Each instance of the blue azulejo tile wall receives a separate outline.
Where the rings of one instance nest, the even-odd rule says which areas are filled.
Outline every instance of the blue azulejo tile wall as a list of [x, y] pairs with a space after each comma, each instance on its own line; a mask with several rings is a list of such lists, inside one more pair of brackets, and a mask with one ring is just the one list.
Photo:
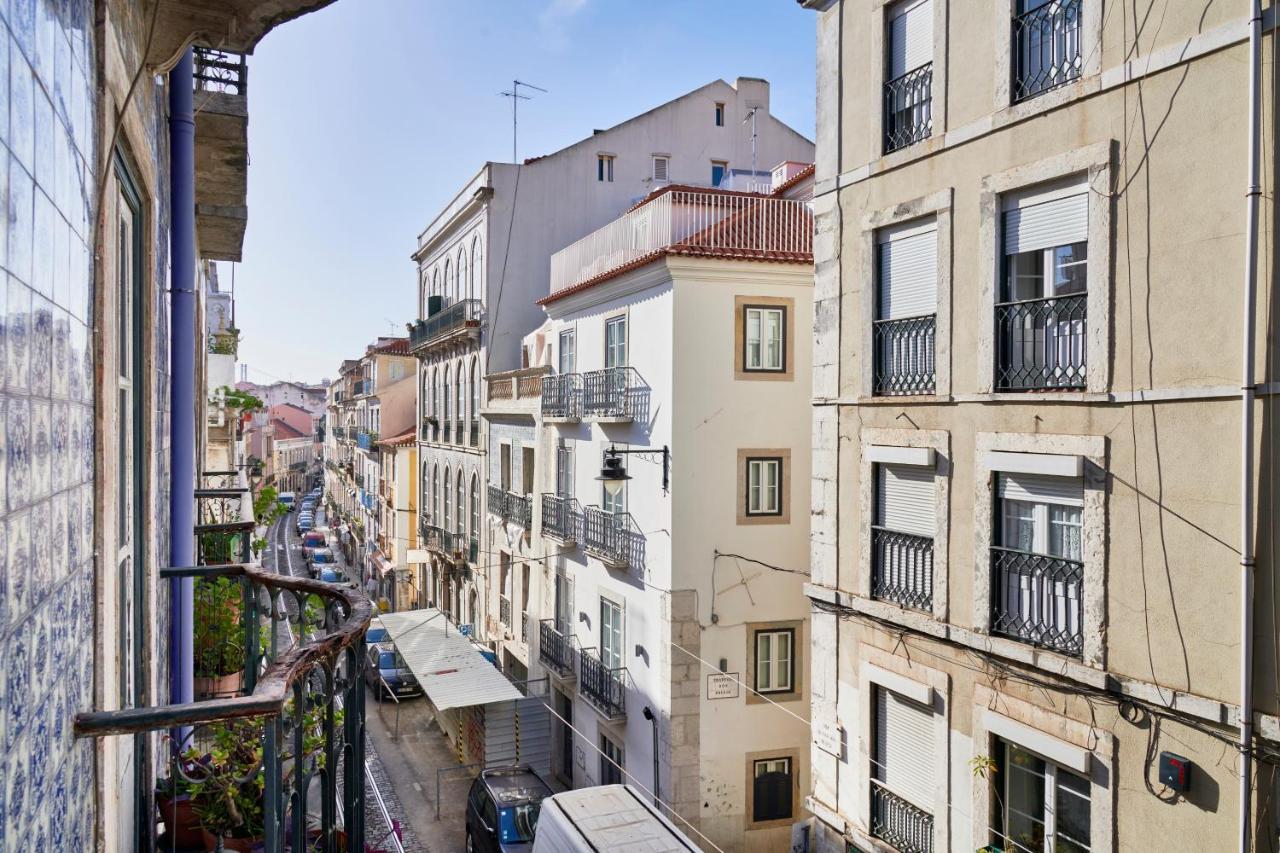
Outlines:
[[93, 743], [72, 737], [71, 715], [91, 707], [93, 679], [93, 368], [90, 348], [94, 181], [93, 9], [90, 0], [9, 0], [0, 3], [0, 210], [5, 215], [0, 240], [0, 850], [87, 850], [93, 845]]

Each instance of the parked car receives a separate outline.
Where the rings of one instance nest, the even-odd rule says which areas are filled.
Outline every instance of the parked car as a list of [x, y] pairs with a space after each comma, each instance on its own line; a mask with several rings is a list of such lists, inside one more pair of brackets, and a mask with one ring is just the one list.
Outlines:
[[390, 641], [390, 637], [389, 633], [378, 617], [374, 616], [366, 632], [366, 644], [370, 646]]
[[398, 651], [390, 644], [370, 645], [367, 650], [367, 664], [365, 668], [365, 681], [380, 701], [387, 695], [393, 694], [399, 698], [421, 695], [423, 691]]
[[327, 568], [321, 570], [318, 575], [317, 579], [327, 583], [346, 585], [350, 584], [349, 583], [346, 575], [336, 568], [332, 569]]
[[320, 572], [327, 568], [337, 571], [336, 565], [337, 561], [334, 552], [328, 547], [321, 548], [313, 548], [307, 559], [310, 565], [312, 576], [318, 576]]
[[302, 511], [315, 513], [317, 503], [314, 499], [304, 499], [301, 504]]
[[466, 813], [466, 850], [470, 853], [503, 853], [514, 850], [528, 850], [533, 841], [543, 800], [552, 794], [551, 788], [527, 765], [485, 768], [473, 783], [468, 797]]
[[[616, 784], [590, 787], [562, 792], [541, 800], [537, 824], [537, 836], [530, 853], [579, 853], [615, 849], [640, 849], [654, 853], [694, 853], [701, 849], [653, 806], [650, 801], [631, 786]], [[468, 822], [469, 829], [471, 812], [469, 803]]]
[[303, 534], [313, 529], [314, 527], [314, 515], [303, 514], [299, 516], [297, 523], [297, 531], [299, 534]]
[[317, 548], [328, 548], [326, 532], [316, 527], [302, 535], [302, 541], [301, 546], [304, 557], [309, 559], [312, 551]]
[[292, 492], [284, 492], [277, 495], [277, 500], [287, 507], [288, 511], [292, 512], [295, 507], [296, 501], [296, 495]]

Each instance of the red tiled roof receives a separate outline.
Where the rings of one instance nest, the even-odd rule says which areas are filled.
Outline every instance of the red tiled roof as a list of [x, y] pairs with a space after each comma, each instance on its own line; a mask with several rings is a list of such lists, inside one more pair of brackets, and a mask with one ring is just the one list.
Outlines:
[[274, 419], [271, 421], [274, 439], [286, 439], [301, 438], [307, 435], [280, 419]]
[[410, 446], [416, 442], [416, 433], [411, 429], [399, 435], [378, 441], [379, 444], [394, 447], [401, 447]]
[[369, 354], [377, 353], [382, 354], [409, 354], [409, 339], [406, 337], [402, 338], [395, 338], [380, 344], [370, 346], [368, 350]]
[[775, 196], [780, 196], [790, 189], [794, 187], [815, 173], [816, 164], [809, 164], [808, 166], [774, 189], [771, 194]]

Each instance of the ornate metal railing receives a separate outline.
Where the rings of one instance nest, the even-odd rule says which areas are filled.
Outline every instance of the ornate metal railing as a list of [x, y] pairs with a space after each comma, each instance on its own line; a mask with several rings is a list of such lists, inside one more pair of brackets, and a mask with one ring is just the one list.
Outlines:
[[511, 599], [504, 595], [499, 595], [499, 616], [501, 624], [508, 627], [512, 627], [512, 604]]
[[[244, 564], [161, 569], [161, 580], [218, 585], [227, 606], [239, 607], [244, 694], [183, 704], [78, 713], [73, 724], [78, 737], [97, 737], [169, 730], [169, 785], [188, 793], [197, 806], [209, 805], [205, 823], [218, 835], [255, 838], [265, 851], [340, 850], [361, 853], [365, 850], [364, 803], [364, 636], [371, 614], [370, 603], [360, 592], [320, 582], [270, 573]], [[235, 809], [216, 808], [234, 794]], [[166, 823], [177, 824], [177, 812], [165, 816]]]
[[541, 496], [542, 502], [542, 533], [566, 543], [576, 542], [582, 536], [583, 512], [581, 506], [575, 498], [545, 493]]
[[466, 327], [478, 327], [482, 317], [482, 302], [477, 299], [466, 299], [455, 303], [424, 320], [417, 321], [410, 329], [410, 349], [418, 349], [445, 335]]
[[1083, 652], [1082, 611], [1083, 562], [1000, 547], [991, 547], [991, 631], [996, 633], [1079, 657]]
[[884, 150], [886, 154], [922, 141], [931, 135], [931, 108], [932, 64], [930, 63], [912, 70], [884, 84]]
[[879, 780], [872, 778], [871, 783], [871, 800], [870, 819], [872, 836], [887, 842], [902, 853], [931, 853], [934, 849], [934, 819], [932, 815], [891, 792]]
[[1087, 320], [1087, 294], [1081, 294], [998, 304], [995, 308], [996, 352], [996, 387], [1002, 390], [1073, 389], [1086, 386]]
[[572, 643], [555, 628], [555, 619], [544, 619], [539, 622], [539, 658], [542, 663], [562, 677], [571, 677], [575, 673], [574, 659], [575, 655]]
[[615, 567], [624, 567], [638, 571], [643, 570], [646, 540], [629, 513], [611, 513], [590, 505], [583, 511], [583, 546], [588, 553]]
[[931, 394], [935, 391], [935, 315], [876, 321], [872, 324], [874, 360], [873, 381], [873, 393], [877, 395], [898, 395]]
[[541, 410], [544, 417], [566, 419], [577, 419], [581, 417], [582, 408], [583, 380], [581, 374], [575, 373], [559, 374], [542, 377], [541, 402]]
[[587, 417], [623, 418], [632, 420], [647, 421], [648, 417], [650, 390], [633, 367], [614, 367], [582, 374], [583, 392], [582, 414]]
[[1013, 101], [1020, 101], [1066, 84], [1079, 78], [1082, 72], [1082, 57], [1080, 37], [1082, 0], [1050, 0], [1046, 3], [1012, 19], [1014, 57]]
[[625, 717], [626, 667], [610, 668], [605, 665], [592, 649], [583, 649], [578, 652], [579, 666], [579, 693], [608, 719], [619, 719]]
[[933, 538], [893, 531], [877, 526], [872, 528], [872, 597], [927, 612], [932, 610]]
[[506, 522], [513, 523], [527, 531], [531, 526], [531, 497], [527, 495], [518, 495], [504, 490], [500, 485], [490, 484], [488, 488], [488, 506], [489, 512]]
[[196, 45], [193, 49], [194, 59], [193, 72], [194, 84], [197, 91], [222, 93], [243, 97], [247, 96], [247, 64], [245, 55]]

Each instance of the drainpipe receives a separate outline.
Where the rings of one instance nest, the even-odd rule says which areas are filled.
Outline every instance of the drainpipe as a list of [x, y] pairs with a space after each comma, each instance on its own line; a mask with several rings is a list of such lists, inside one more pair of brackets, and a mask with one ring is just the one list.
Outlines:
[[657, 716], [650, 707], [646, 705], [643, 710], [643, 715], [645, 719], [651, 722], [653, 738], [653, 794], [655, 805], [661, 808], [659, 781], [659, 752], [658, 723]]
[[[193, 53], [189, 48], [169, 75], [170, 207], [171, 224], [170, 391], [170, 538], [169, 566], [191, 566], [195, 557], [194, 513], [195, 467], [195, 342], [195, 271]], [[171, 702], [184, 703], [193, 700], [193, 580], [189, 578], [171, 580]]]
[[1254, 499], [1253, 485], [1255, 321], [1253, 308], [1256, 297], [1257, 272], [1260, 145], [1262, 10], [1260, 0], [1250, 0], [1249, 47], [1248, 186], [1246, 200], [1246, 241], [1244, 265], [1243, 332], [1241, 407], [1240, 535], [1241, 607], [1240, 665], [1241, 683], [1239, 744], [1241, 749], [1239, 788], [1240, 852], [1247, 853], [1251, 848], [1251, 795], [1253, 707], [1252, 688], [1254, 574], [1253, 525]]

